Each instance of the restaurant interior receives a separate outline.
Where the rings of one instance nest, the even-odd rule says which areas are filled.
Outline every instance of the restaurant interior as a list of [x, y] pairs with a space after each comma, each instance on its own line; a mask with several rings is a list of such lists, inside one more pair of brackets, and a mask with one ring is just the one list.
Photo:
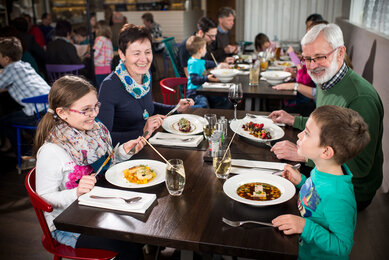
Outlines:
[[[281, 131], [280, 137], [269, 142], [256, 140], [233, 128], [240, 122], [249, 122], [261, 118], [262, 122], [272, 121], [266, 117], [273, 111], [286, 108], [289, 101], [296, 98], [297, 88], [281, 91], [271, 87], [291, 80], [290, 73], [281, 79], [261, 78], [256, 74], [256, 82], [251, 78], [257, 57], [260, 72], [276, 70], [277, 78], [288, 67], [295, 67], [288, 55], [290, 45], [298, 55], [303, 51], [300, 42], [306, 32], [306, 18], [312, 14], [321, 14], [324, 20], [338, 25], [343, 33], [345, 47], [354, 71], [372, 85], [382, 101], [383, 111], [389, 111], [389, 93], [386, 75], [389, 57], [389, 1], [369, 0], [362, 1], [350, 0], [226, 0], [222, 1], [206, 0], [22, 0], [14, 1], [0, 0], [0, 31], [13, 23], [15, 18], [28, 14], [35, 25], [41, 24], [43, 13], [51, 13], [51, 26], [55, 27], [57, 20], [67, 20], [75, 29], [82, 24], [86, 25], [88, 37], [93, 33], [87, 18], [95, 16], [97, 21], [103, 20], [115, 23], [115, 18], [125, 19], [127, 23], [143, 26], [142, 14], [151, 13], [162, 30], [162, 35], [153, 42], [153, 47], [162, 45], [162, 51], [154, 52], [151, 68], [153, 102], [176, 105], [178, 100], [168, 103], [162, 84], [163, 79], [180, 77], [168, 46], [163, 40], [173, 38], [175, 48], [198, 30], [198, 20], [205, 15], [217, 22], [218, 9], [227, 6], [235, 10], [234, 25], [229, 32], [231, 45], [237, 46], [237, 52], [230, 55], [236, 60], [227, 68], [237, 70], [235, 74], [223, 81], [223, 73], [213, 75], [221, 79], [221, 83], [206, 87], [207, 82], [196, 92], [201, 95], [227, 98], [232, 85], [243, 86], [243, 94], [236, 103], [230, 97], [228, 109], [212, 108], [197, 108], [184, 112], [191, 121], [204, 120], [204, 114], [214, 114], [225, 123], [218, 140], [228, 147], [223, 150], [221, 161], [227, 156], [231, 161], [265, 161], [273, 164], [282, 172], [285, 163], [296, 165], [294, 160], [279, 160], [270, 150], [279, 139], [297, 143], [299, 131], [290, 126], [272, 124], [277, 129], [270, 133], [275, 136]], [[168, 116], [162, 125], [140, 152], [128, 161], [148, 159], [172, 166], [169, 159], [180, 158], [184, 161], [186, 183], [178, 195], [165, 188], [164, 179], [154, 186], [141, 189], [131, 186], [116, 185], [114, 180], [105, 179], [101, 186], [106, 188], [157, 194], [144, 211], [123, 211], [114, 207], [96, 208], [80, 205], [89, 202], [80, 200], [73, 203], [53, 222], [66, 230], [139, 243], [143, 246], [143, 259], [297, 259], [299, 251], [299, 241], [296, 235], [288, 236], [275, 229], [251, 224], [232, 228], [223, 223], [221, 217], [229, 217], [235, 220], [253, 220], [269, 222], [281, 213], [300, 214], [297, 207], [298, 188], [284, 201], [272, 204], [253, 204], [242, 202], [228, 193], [227, 182], [233, 178], [241, 176], [237, 165], [230, 167], [228, 179], [214, 174], [205, 175], [219, 170], [212, 148], [214, 138], [207, 136], [200, 122], [198, 131], [184, 140], [185, 135], [167, 136], [176, 131]], [[26, 178], [36, 163], [32, 157], [21, 157], [13, 151], [8, 150], [0, 153], [0, 222], [3, 231], [0, 240], [0, 259], [50, 259], [54, 257], [42, 244], [42, 230], [25, 186]], [[389, 117], [384, 113], [382, 121], [383, 180], [370, 205], [356, 214], [357, 219], [349, 259], [389, 259], [389, 221], [389, 163], [384, 159], [389, 158]], [[263, 32], [279, 51], [268, 52], [264, 51], [258, 56], [254, 42], [257, 34]], [[0, 117], [17, 105], [0, 84]], [[82, 55], [93, 54], [90, 45], [75, 48]], [[176, 137], [183, 143], [195, 143], [193, 147], [171, 145]], [[52, 78], [41, 70], [40, 74], [51, 87]], [[186, 93], [178, 88], [173, 94], [182, 97]], [[32, 142], [33, 134], [28, 132], [23, 136]], [[301, 172], [311, 170], [301, 162]], [[216, 64], [222, 63], [210, 53]], [[89, 81], [96, 86], [97, 77]], [[266, 67], [262, 68], [262, 59], [266, 60]], [[258, 94], [259, 87], [266, 89]], [[169, 141], [162, 141], [165, 134]], [[117, 48], [114, 53], [119, 59]]]

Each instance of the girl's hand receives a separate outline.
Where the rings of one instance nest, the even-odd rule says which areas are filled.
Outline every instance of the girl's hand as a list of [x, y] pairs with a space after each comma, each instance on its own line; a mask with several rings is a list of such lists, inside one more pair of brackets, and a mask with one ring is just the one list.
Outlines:
[[220, 82], [218, 78], [211, 74], [209, 75], [208, 76], [208, 80], [211, 82]]
[[177, 103], [181, 106], [176, 110], [181, 113], [187, 110], [189, 107], [194, 105], [194, 100], [190, 98], [185, 98], [187, 99], [180, 99], [179, 103]]
[[282, 176], [290, 181], [295, 185], [298, 185], [302, 179], [301, 173], [299, 171], [292, 168], [292, 165], [287, 164], [286, 166], [285, 164], [284, 170], [282, 174]]
[[276, 85], [272, 87], [273, 89], [278, 90], [293, 90], [294, 88], [294, 83], [285, 83], [277, 85]]
[[287, 235], [294, 234], [300, 234], [303, 232], [305, 224], [305, 218], [299, 216], [288, 214], [286, 215], [282, 215], [272, 220], [272, 225], [273, 223], [274, 227], [279, 229], [279, 230], [285, 232], [283, 233]]
[[[131, 140], [123, 144], [123, 147], [126, 153], [130, 153], [129, 152], [136, 144], [135, 152], [134, 154], [138, 153], [139, 151], [143, 149], [143, 148], [146, 144], [145, 140], [141, 137], [136, 138], [138, 139]], [[150, 137], [150, 134], [149, 134], [145, 137], [146, 139]]]
[[82, 176], [79, 182], [79, 184], [77, 188], [77, 197], [79, 197], [84, 194], [89, 192], [95, 185], [96, 181], [94, 174], [90, 175], [86, 175]]
[[150, 135], [157, 129], [162, 125], [163, 121], [166, 117], [167, 116], [157, 114], [157, 115], [152, 116], [148, 118], [144, 127], [143, 132], [148, 131], [149, 135]]
[[291, 77], [293, 78], [297, 78], [296, 77], [297, 72], [296, 72], [295, 68], [290, 67], [286, 67], [284, 70], [284, 71], [289, 72], [291, 73]]

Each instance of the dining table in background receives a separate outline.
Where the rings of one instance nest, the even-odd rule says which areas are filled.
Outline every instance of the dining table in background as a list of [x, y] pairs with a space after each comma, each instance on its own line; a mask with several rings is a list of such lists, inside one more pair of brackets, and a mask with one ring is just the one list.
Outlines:
[[[62, 230], [165, 247], [171, 247], [179, 249], [183, 252], [194, 251], [209, 254], [218, 254], [253, 258], [276, 259], [296, 259], [298, 254], [298, 235], [286, 236], [275, 228], [258, 225], [249, 224], [239, 227], [231, 227], [222, 222], [222, 217], [232, 220], [253, 220], [267, 222], [282, 214], [298, 214], [297, 203], [297, 194], [287, 202], [276, 205], [264, 207], [254, 207], [240, 203], [229, 198], [223, 191], [223, 181], [216, 177], [211, 163], [203, 161], [209, 151], [181, 148], [157, 147], [158, 151], [168, 159], [183, 159], [186, 175], [186, 183], [182, 196], [170, 196], [164, 183], [152, 187], [129, 190], [157, 194], [157, 200], [144, 214], [126, 213], [117, 211], [79, 205], [76, 200], [54, 220], [56, 227]], [[279, 162], [268, 146], [262, 143], [253, 142], [236, 135], [231, 146], [232, 159], [243, 159]], [[223, 115], [230, 120], [233, 116], [233, 110], [195, 109], [191, 113], [201, 116], [207, 113], [216, 113], [218, 118]], [[163, 161], [148, 145], [131, 159], [147, 159]], [[297, 131], [290, 127], [284, 127], [285, 136], [281, 139], [296, 140]], [[124, 189], [108, 183], [105, 179], [100, 179], [97, 185], [109, 188]], [[238, 111], [238, 118], [244, 118], [245, 111]], [[232, 132], [229, 128], [228, 138], [232, 137]], [[265, 114], [260, 112], [251, 112], [255, 114]]]
[[[267, 81], [260, 79], [258, 86], [249, 86], [249, 75], [237, 75], [230, 83], [241, 83], [243, 90], [243, 97], [245, 104], [245, 110], [248, 111], [252, 110], [252, 104], [254, 99], [254, 110], [258, 112], [261, 108], [261, 100], [265, 101], [271, 99], [280, 100], [280, 108], [282, 107], [282, 103], [284, 99], [295, 99], [298, 92], [291, 90], [285, 90], [281, 91], [273, 89], [271, 85]], [[205, 96], [209, 95], [220, 96], [228, 96], [228, 88], [214, 88], [209, 87], [205, 88], [200, 88], [196, 90], [197, 93]], [[228, 82], [224, 84], [229, 84]]]

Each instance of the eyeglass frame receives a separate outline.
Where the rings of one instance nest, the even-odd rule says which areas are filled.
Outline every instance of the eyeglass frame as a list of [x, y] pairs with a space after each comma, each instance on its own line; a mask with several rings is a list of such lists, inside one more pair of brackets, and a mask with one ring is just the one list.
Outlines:
[[69, 108], [67, 109], [71, 112], [79, 113], [80, 114], [84, 116], [88, 116], [92, 115], [93, 112], [97, 112], [98, 113], [101, 106], [101, 103], [99, 102], [97, 102], [95, 106], [92, 108], [88, 108], [84, 109], [84, 111], [77, 110]]
[[307, 60], [307, 58], [303, 56], [300, 60], [302, 64], [312, 63], [312, 62], [317, 64], [318, 63], [319, 63], [324, 60], [325, 60], [332, 54], [337, 50], [340, 48], [338, 47], [336, 48], [335, 48], [329, 53], [325, 55], [314, 57], [316, 58], [310, 58], [309, 56]]
[[209, 38], [214, 40], [215, 38], [216, 40], [217, 34], [211, 35], [213, 34], [210, 34], [207, 32], [204, 34], [207, 35]]

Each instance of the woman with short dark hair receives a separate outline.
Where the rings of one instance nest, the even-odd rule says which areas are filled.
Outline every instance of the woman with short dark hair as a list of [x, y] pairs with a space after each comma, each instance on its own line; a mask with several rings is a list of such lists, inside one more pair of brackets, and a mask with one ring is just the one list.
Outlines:
[[[115, 69], [103, 82], [100, 87], [99, 96], [101, 107], [98, 117], [106, 126], [111, 133], [114, 146], [118, 142], [122, 143], [134, 137], [136, 138], [147, 131], [150, 135], [161, 126], [165, 116], [174, 106], [165, 105], [157, 102], [153, 102], [151, 87], [151, 75], [149, 71], [153, 58], [151, 43], [151, 36], [149, 30], [142, 26], [137, 26], [130, 24], [125, 24], [122, 28], [119, 35], [119, 51], [120, 60], [119, 64]], [[177, 112], [184, 112], [189, 106], [194, 104], [193, 100], [183, 99], [179, 101], [180, 106]]]

